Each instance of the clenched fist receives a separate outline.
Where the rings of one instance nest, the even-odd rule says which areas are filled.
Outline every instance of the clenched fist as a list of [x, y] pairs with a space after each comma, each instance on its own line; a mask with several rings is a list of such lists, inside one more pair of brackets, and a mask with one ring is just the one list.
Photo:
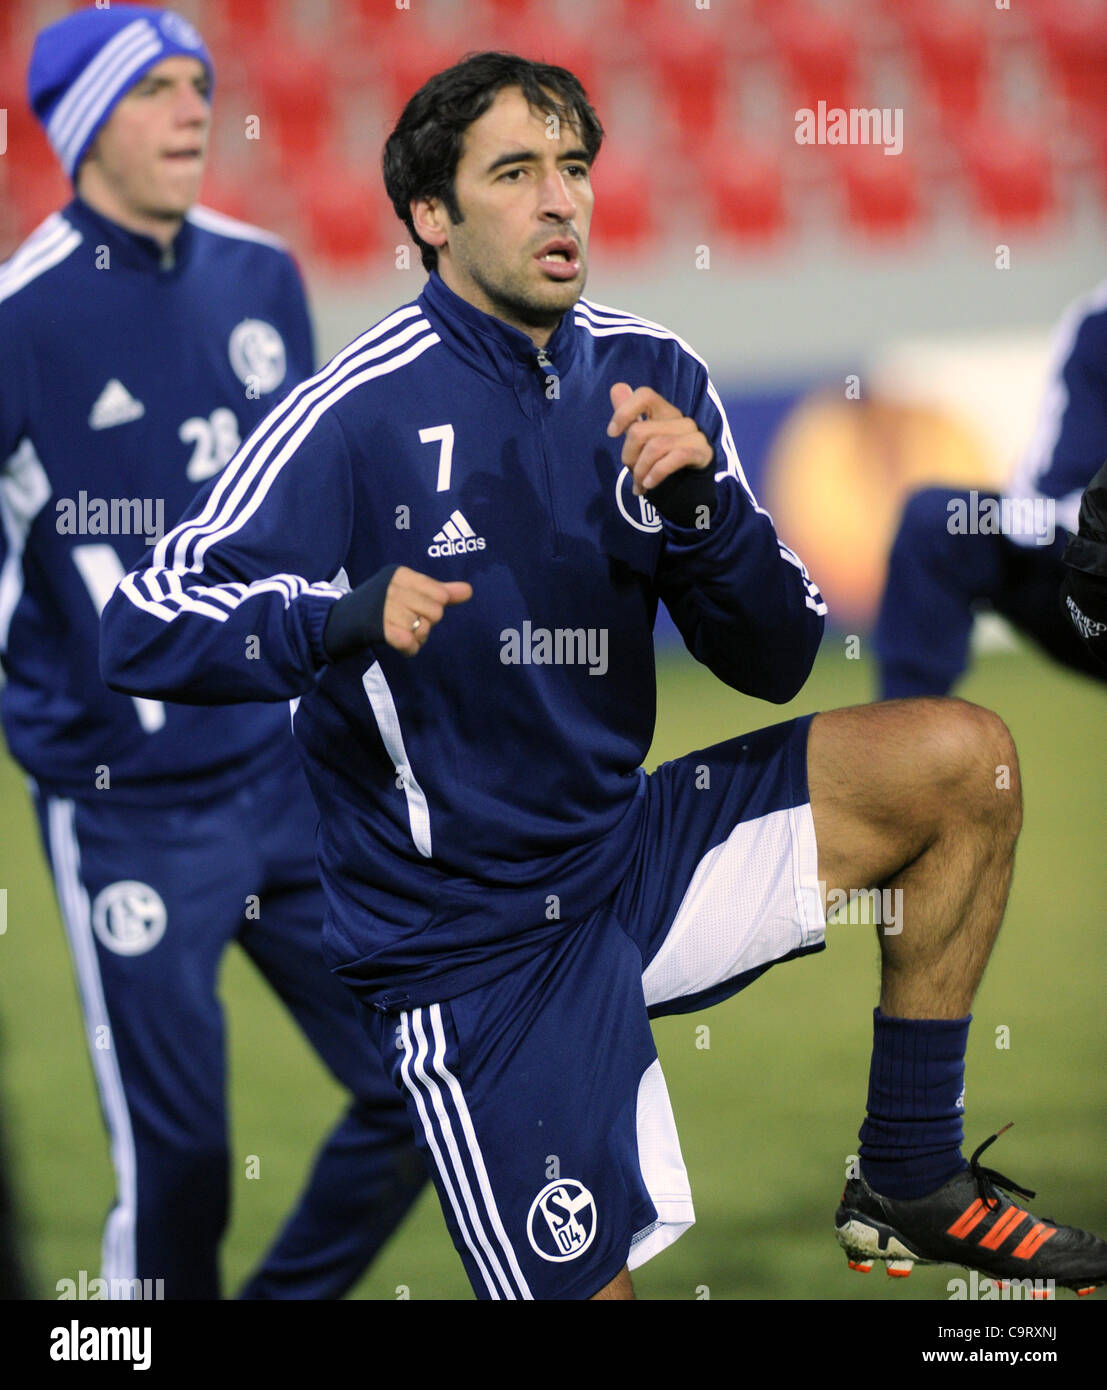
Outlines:
[[472, 586], [462, 581], [441, 582], [402, 565], [385, 568], [334, 603], [324, 628], [323, 645], [330, 661], [335, 662], [374, 643], [384, 641], [404, 655], [413, 656], [419, 652], [448, 607], [467, 601], [472, 595]]

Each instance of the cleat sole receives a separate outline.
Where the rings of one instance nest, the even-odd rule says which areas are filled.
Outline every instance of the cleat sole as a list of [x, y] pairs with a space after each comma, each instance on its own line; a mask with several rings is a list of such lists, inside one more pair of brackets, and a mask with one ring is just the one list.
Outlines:
[[930, 1262], [921, 1257], [919, 1253], [905, 1245], [890, 1228], [863, 1216], [855, 1211], [850, 1211], [836, 1230], [837, 1239], [851, 1261], [867, 1262], [878, 1260], [925, 1264]]
[[886, 1273], [889, 1277], [906, 1278], [911, 1274], [914, 1264], [914, 1260], [906, 1259], [888, 1260], [886, 1263]]
[[1097, 1285], [1089, 1286], [1077, 1289], [1076, 1293], [1078, 1297], [1082, 1297], [1087, 1296], [1095, 1292]]
[[848, 1258], [848, 1265], [851, 1270], [865, 1274], [869, 1273], [872, 1269], [873, 1263], [872, 1259], [858, 1260]]

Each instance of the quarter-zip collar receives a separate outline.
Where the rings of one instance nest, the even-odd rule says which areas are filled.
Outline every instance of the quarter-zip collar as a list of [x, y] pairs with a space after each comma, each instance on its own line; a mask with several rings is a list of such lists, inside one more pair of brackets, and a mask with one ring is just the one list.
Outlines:
[[541, 353], [558, 375], [563, 377], [572, 365], [576, 353], [577, 335], [573, 309], [567, 310], [544, 348], [539, 350], [527, 334], [482, 311], [452, 291], [436, 272], [432, 272], [418, 300], [445, 344], [481, 374], [509, 385], [516, 384], [519, 365], [525, 365], [536, 371], [549, 370], [539, 359]]
[[107, 245], [112, 259], [137, 270], [159, 275], [177, 274], [187, 265], [195, 239], [195, 228], [186, 218], [174, 241], [166, 249], [151, 237], [130, 231], [96, 211], [77, 196], [63, 209], [63, 216], [97, 244]]

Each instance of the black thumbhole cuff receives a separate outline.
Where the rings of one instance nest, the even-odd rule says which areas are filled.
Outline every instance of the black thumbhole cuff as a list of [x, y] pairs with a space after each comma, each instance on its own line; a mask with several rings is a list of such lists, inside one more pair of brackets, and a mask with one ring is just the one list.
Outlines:
[[700, 521], [699, 507], [707, 506], [709, 516], [714, 514], [718, 501], [713, 464], [703, 468], [686, 467], [671, 475], [646, 493], [647, 498], [663, 519], [679, 527], [692, 528]]
[[384, 640], [384, 609], [387, 592], [398, 565], [391, 565], [382, 569], [333, 604], [325, 624], [322, 639], [325, 652], [330, 662], [336, 662], [370, 645]]

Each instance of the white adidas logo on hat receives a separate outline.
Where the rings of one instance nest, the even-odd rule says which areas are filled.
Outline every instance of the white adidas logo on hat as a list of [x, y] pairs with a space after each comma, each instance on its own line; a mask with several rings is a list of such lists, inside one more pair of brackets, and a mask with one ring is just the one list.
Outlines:
[[132, 396], [120, 380], [113, 378], [106, 384], [92, 408], [89, 418], [89, 427], [94, 430], [99, 430], [136, 420], [144, 416], [146, 407]]
[[487, 547], [484, 538], [477, 536], [465, 518], [459, 510], [455, 510], [442, 528], [434, 537], [432, 543], [427, 550], [427, 554], [432, 557], [444, 557], [482, 550]]

